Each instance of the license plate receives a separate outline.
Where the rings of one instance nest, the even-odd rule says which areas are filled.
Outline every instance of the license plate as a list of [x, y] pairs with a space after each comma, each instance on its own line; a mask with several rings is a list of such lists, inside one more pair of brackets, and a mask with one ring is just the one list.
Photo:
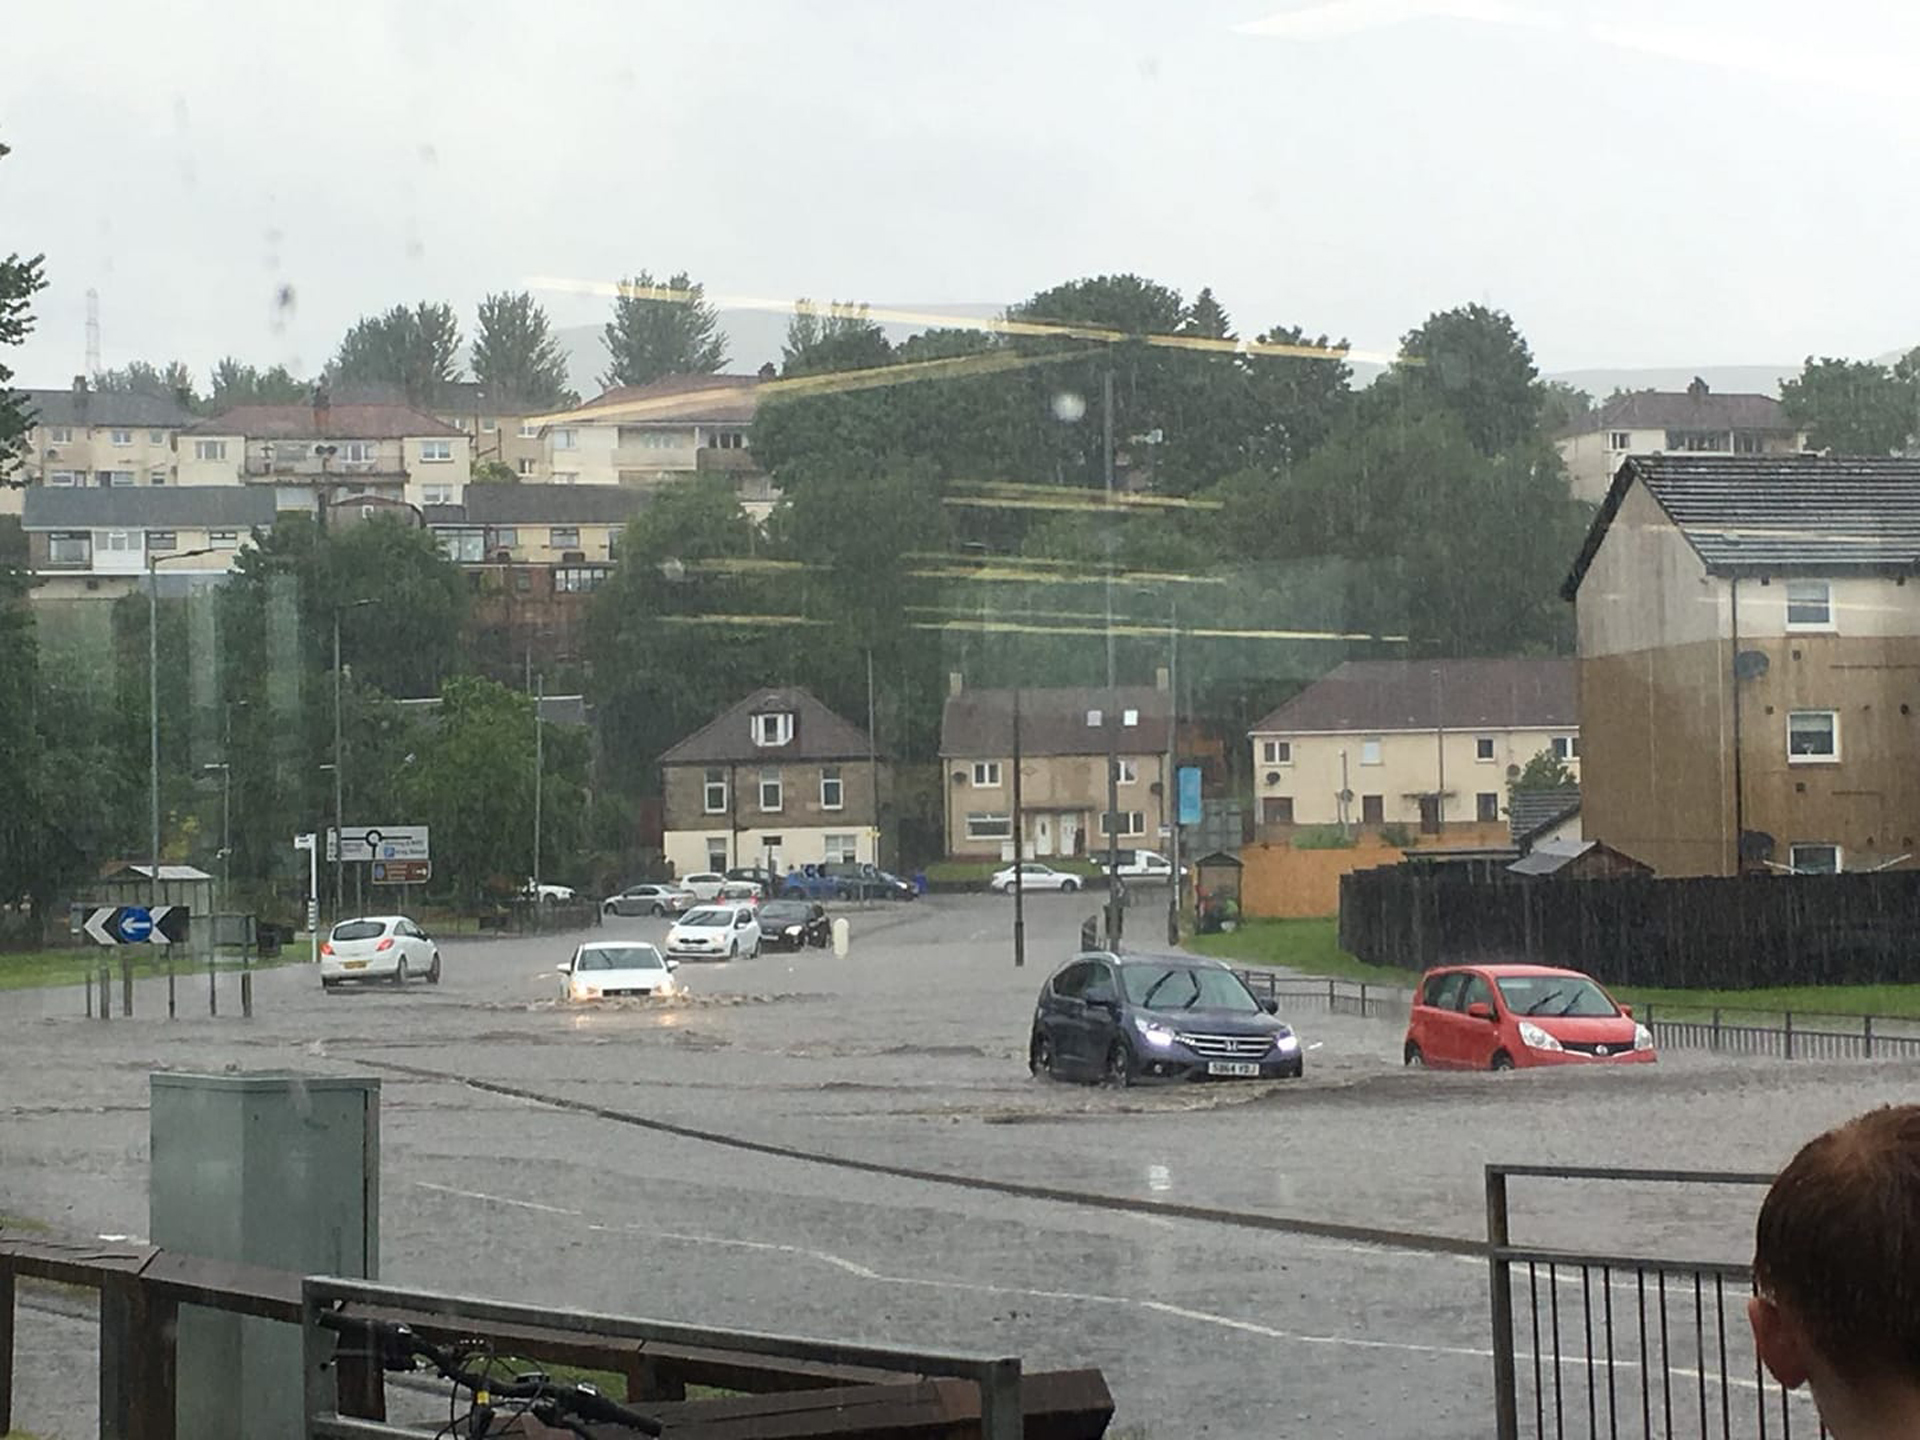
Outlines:
[[343, 968], [350, 970], [358, 970], [365, 969], [369, 962], [361, 960], [343, 962]]
[[1250, 1077], [1257, 1076], [1260, 1071], [1259, 1064], [1250, 1062], [1214, 1061], [1208, 1064], [1208, 1074], [1219, 1076]]

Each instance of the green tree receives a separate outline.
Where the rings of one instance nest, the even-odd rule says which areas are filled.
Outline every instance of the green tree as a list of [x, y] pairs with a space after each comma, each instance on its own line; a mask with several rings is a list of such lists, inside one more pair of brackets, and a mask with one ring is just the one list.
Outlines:
[[275, 405], [304, 403], [312, 393], [311, 385], [288, 372], [284, 366], [276, 365], [264, 371], [227, 355], [215, 364], [210, 374], [210, 391], [205, 407], [209, 413], [216, 414], [240, 405]]
[[1577, 783], [1569, 767], [1549, 747], [1530, 757], [1521, 771], [1508, 785], [1509, 793], [1559, 790], [1571, 787]]
[[413, 405], [436, 405], [443, 385], [461, 378], [457, 357], [461, 342], [458, 320], [449, 304], [423, 301], [410, 310], [399, 305], [380, 315], [361, 318], [349, 329], [327, 370], [333, 382], [389, 384], [399, 387]]
[[1593, 398], [1588, 392], [1565, 381], [1554, 380], [1545, 382], [1542, 392], [1541, 430], [1549, 437], [1563, 431], [1591, 413], [1594, 408]]
[[1800, 376], [1781, 382], [1781, 403], [1796, 424], [1807, 431], [1811, 447], [1843, 455], [1886, 456], [1903, 449], [1916, 431], [1916, 404], [1920, 389], [1915, 373], [1915, 355], [1912, 351], [1895, 369], [1870, 361], [1807, 357]]
[[406, 812], [431, 828], [437, 877], [472, 901], [488, 890], [510, 892], [531, 870], [534, 783], [535, 715], [532, 698], [480, 677], [458, 677], [446, 683], [434, 725], [400, 780], [399, 797]]
[[196, 410], [200, 403], [193, 374], [185, 363], [177, 360], [161, 368], [144, 361], [134, 361], [123, 367], [104, 371], [94, 377], [93, 386], [98, 392], [132, 394], [173, 401], [185, 409]]
[[[34, 325], [31, 309], [32, 296], [45, 286], [42, 255], [23, 259], [17, 251], [0, 260], [0, 351], [22, 344]], [[23, 396], [9, 389], [14, 371], [0, 358], [0, 477], [10, 469], [9, 462], [17, 457], [32, 422]], [[0, 159], [10, 152], [8, 147], [0, 143]], [[24, 483], [23, 477], [8, 483]]]
[[544, 409], [571, 402], [566, 356], [552, 330], [547, 314], [528, 292], [501, 293], [487, 295], [479, 305], [472, 359], [473, 378], [487, 387], [497, 409], [507, 408], [503, 401], [515, 401]]
[[1534, 436], [1540, 428], [1544, 399], [1529, 347], [1508, 314], [1476, 304], [1434, 314], [1403, 338], [1403, 354], [1408, 359], [1391, 373], [1393, 381], [1419, 397], [1455, 413], [1473, 444], [1489, 456]]
[[783, 347], [781, 373], [789, 377], [816, 373], [868, 369], [885, 366], [893, 360], [893, 349], [880, 326], [870, 319], [867, 306], [834, 301], [823, 311], [803, 297], [789, 322]]
[[[668, 375], [714, 373], [723, 369], [728, 360], [725, 336], [720, 332], [717, 310], [705, 300], [703, 286], [681, 271], [660, 284], [645, 269], [623, 282], [624, 292], [616, 298], [613, 318], [604, 326], [603, 341], [609, 356], [609, 367], [600, 381], [606, 387], [643, 385]], [[669, 299], [641, 292], [665, 290], [683, 298]]]

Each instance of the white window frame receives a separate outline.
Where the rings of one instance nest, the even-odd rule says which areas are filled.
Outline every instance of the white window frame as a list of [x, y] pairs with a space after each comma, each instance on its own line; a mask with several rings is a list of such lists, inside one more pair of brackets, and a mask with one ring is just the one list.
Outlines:
[[454, 486], [450, 483], [429, 483], [422, 486], [422, 503], [429, 505], [446, 505], [454, 503]]
[[[1835, 874], [1844, 873], [1844, 850], [1839, 844], [1828, 842], [1799, 842], [1789, 846], [1789, 864], [1794, 873]], [[1823, 870], [1803, 871], [1801, 857], [1804, 851], [1831, 851], [1833, 858], [1833, 867], [1831, 871]]]
[[[345, 441], [340, 447], [339, 459], [344, 463], [363, 464], [376, 462], [379, 458], [379, 446], [377, 441]], [[425, 444], [434, 442], [423, 442], [423, 459]], [[436, 442], [444, 444], [449, 442]]]
[[80, 473], [69, 470], [58, 470], [48, 473], [48, 485], [55, 488], [70, 488], [84, 483]]
[[178, 535], [176, 530], [156, 530], [146, 532], [145, 542], [148, 552], [158, 554], [169, 553], [179, 550]]
[[1262, 742], [1263, 763], [1268, 765], [1283, 766], [1291, 765], [1293, 760], [1290, 740], [1280, 740], [1270, 739]]
[[709, 768], [704, 771], [703, 784], [703, 814], [725, 814], [728, 809], [728, 779], [724, 769]]
[[[1145, 834], [1145, 817], [1143, 811], [1136, 810], [1116, 812], [1123, 817], [1127, 828], [1121, 831], [1121, 838], [1139, 837]], [[1109, 814], [1104, 808], [1099, 813], [1099, 834], [1104, 839], [1110, 835]]]
[[72, 427], [57, 426], [48, 428], [48, 444], [63, 444], [72, 443]]
[[145, 531], [119, 529], [102, 531], [95, 550], [113, 554], [132, 554], [144, 552]]
[[966, 816], [966, 832], [968, 840], [1003, 840], [1012, 838], [1012, 816], [1005, 812], [968, 812]]
[[224, 461], [226, 457], [226, 440], [199, 439], [194, 442], [194, 458], [198, 461]]
[[1116, 774], [1116, 783], [1120, 785], [1132, 785], [1138, 783], [1138, 761], [1130, 758], [1117, 758], [1115, 762]]
[[840, 766], [822, 766], [820, 781], [820, 804], [822, 809], [838, 811], [844, 808], [844, 782]]
[[[1476, 821], [1480, 823], [1492, 823], [1499, 821], [1499, 792], [1476, 792]], [[1491, 806], [1487, 805], [1486, 801], [1492, 801]]]
[[148, 471], [148, 484], [153, 487], [164, 487], [168, 481], [168, 471], [164, 468], [153, 468]]
[[750, 732], [754, 745], [763, 748], [777, 748], [792, 742], [795, 729], [795, 718], [792, 712], [784, 711], [755, 713], [750, 719]]
[[134, 471], [126, 470], [104, 470], [99, 472], [100, 484], [103, 488], [126, 488], [135, 485]]
[[[1787, 758], [1790, 765], [1837, 764], [1841, 757], [1840, 713], [1836, 710], [1809, 710], [1789, 710], [1787, 717]], [[1823, 716], [1828, 722], [1830, 750], [1819, 753], [1795, 753], [1793, 741], [1796, 720]]]
[[578, 434], [576, 429], [572, 427], [558, 427], [551, 432], [551, 441], [553, 450], [574, 450], [578, 448]]
[[566, 551], [580, 549], [580, 532], [578, 526], [549, 526], [548, 548]]
[[1550, 746], [1555, 758], [1563, 762], [1579, 760], [1579, 743], [1577, 734], [1561, 734], [1551, 737]]
[[1101, 728], [1103, 724], [1103, 711], [1097, 708], [1090, 708], [1087, 712], [1087, 726], [1091, 729]]
[[537, 438], [539, 434], [539, 427], [528, 421], [523, 420], [519, 423], [518, 432], [519, 438]]
[[1359, 763], [1363, 766], [1378, 766], [1383, 764], [1383, 737], [1377, 736], [1361, 738]]
[[452, 448], [450, 439], [425, 439], [420, 442], [420, 458], [423, 463], [446, 463], [452, 460]]
[[[1784, 585], [1785, 629], [1794, 632], [1810, 632], [1831, 631], [1836, 628], [1831, 584], [1823, 580], [1787, 580]], [[1794, 619], [1795, 606], [1809, 607], [1817, 603], [1821, 611], [1818, 619]], [[1810, 597], [1809, 593], [1815, 589], [1819, 592], [1817, 600]], [[1796, 599], [1796, 588], [1803, 593]]]
[[523, 457], [517, 461], [517, 472], [523, 478], [535, 475], [537, 467], [537, 463], [534, 459]]
[[110, 429], [109, 434], [111, 444], [117, 447], [131, 446], [132, 442], [132, 431], [127, 429]]
[[1617, 451], [1624, 451], [1631, 448], [1631, 433], [1626, 431], [1609, 431], [1609, 449]]
[[858, 836], [852, 833], [828, 833], [823, 840], [823, 854], [826, 861], [832, 863], [852, 864], [858, 861]]
[[761, 769], [757, 784], [758, 809], [764, 813], [781, 813], [784, 807], [784, 786], [782, 774], [777, 768]]
[[158, 445], [166, 443], [166, 431], [157, 429], [148, 429], [149, 444]]
[[237, 549], [239, 544], [239, 536], [236, 530], [215, 530], [208, 533], [208, 543], [211, 548], [220, 549]]
[[973, 788], [984, 788], [999, 789], [1003, 782], [1001, 761], [974, 761], [972, 765], [972, 775], [971, 784]]
[[1475, 736], [1475, 763], [1496, 763], [1496, 738], [1491, 736]]
[[93, 536], [91, 531], [51, 532], [48, 543], [48, 565], [80, 568], [91, 567], [93, 559]]
[[480, 423], [480, 429], [482, 433], [493, 433], [498, 429], [496, 417], [482, 416]]
[[1122, 713], [1122, 727], [1137, 727], [1139, 723], [1139, 711], [1135, 709], [1125, 709]]

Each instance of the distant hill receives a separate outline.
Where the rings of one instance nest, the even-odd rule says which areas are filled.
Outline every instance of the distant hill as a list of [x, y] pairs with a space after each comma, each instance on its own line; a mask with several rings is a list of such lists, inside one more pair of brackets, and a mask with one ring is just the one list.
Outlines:
[[1780, 381], [1800, 374], [1800, 364], [1785, 365], [1710, 365], [1691, 367], [1656, 367], [1633, 369], [1585, 369], [1545, 373], [1544, 378], [1565, 382], [1588, 392], [1597, 402], [1606, 400], [1615, 390], [1683, 392], [1696, 376], [1704, 380], [1713, 392], [1757, 394], [1777, 397]]

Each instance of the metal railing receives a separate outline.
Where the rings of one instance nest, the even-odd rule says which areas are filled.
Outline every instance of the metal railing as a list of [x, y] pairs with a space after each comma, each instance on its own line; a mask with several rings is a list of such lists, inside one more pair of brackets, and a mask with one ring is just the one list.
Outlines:
[[1235, 972], [1258, 999], [1277, 1001], [1283, 1010], [1307, 1009], [1377, 1019], [1406, 1019], [1413, 991], [1399, 987], [1327, 978], [1283, 977], [1270, 970], [1242, 969]]
[[1496, 1435], [1502, 1440], [1536, 1437], [1743, 1437], [1826, 1435], [1808, 1396], [1781, 1388], [1765, 1374], [1754, 1350], [1745, 1312], [1753, 1281], [1748, 1263], [1573, 1250], [1512, 1242], [1509, 1181], [1516, 1178], [1652, 1186], [1763, 1187], [1774, 1177], [1762, 1174], [1488, 1164], [1485, 1172]]

